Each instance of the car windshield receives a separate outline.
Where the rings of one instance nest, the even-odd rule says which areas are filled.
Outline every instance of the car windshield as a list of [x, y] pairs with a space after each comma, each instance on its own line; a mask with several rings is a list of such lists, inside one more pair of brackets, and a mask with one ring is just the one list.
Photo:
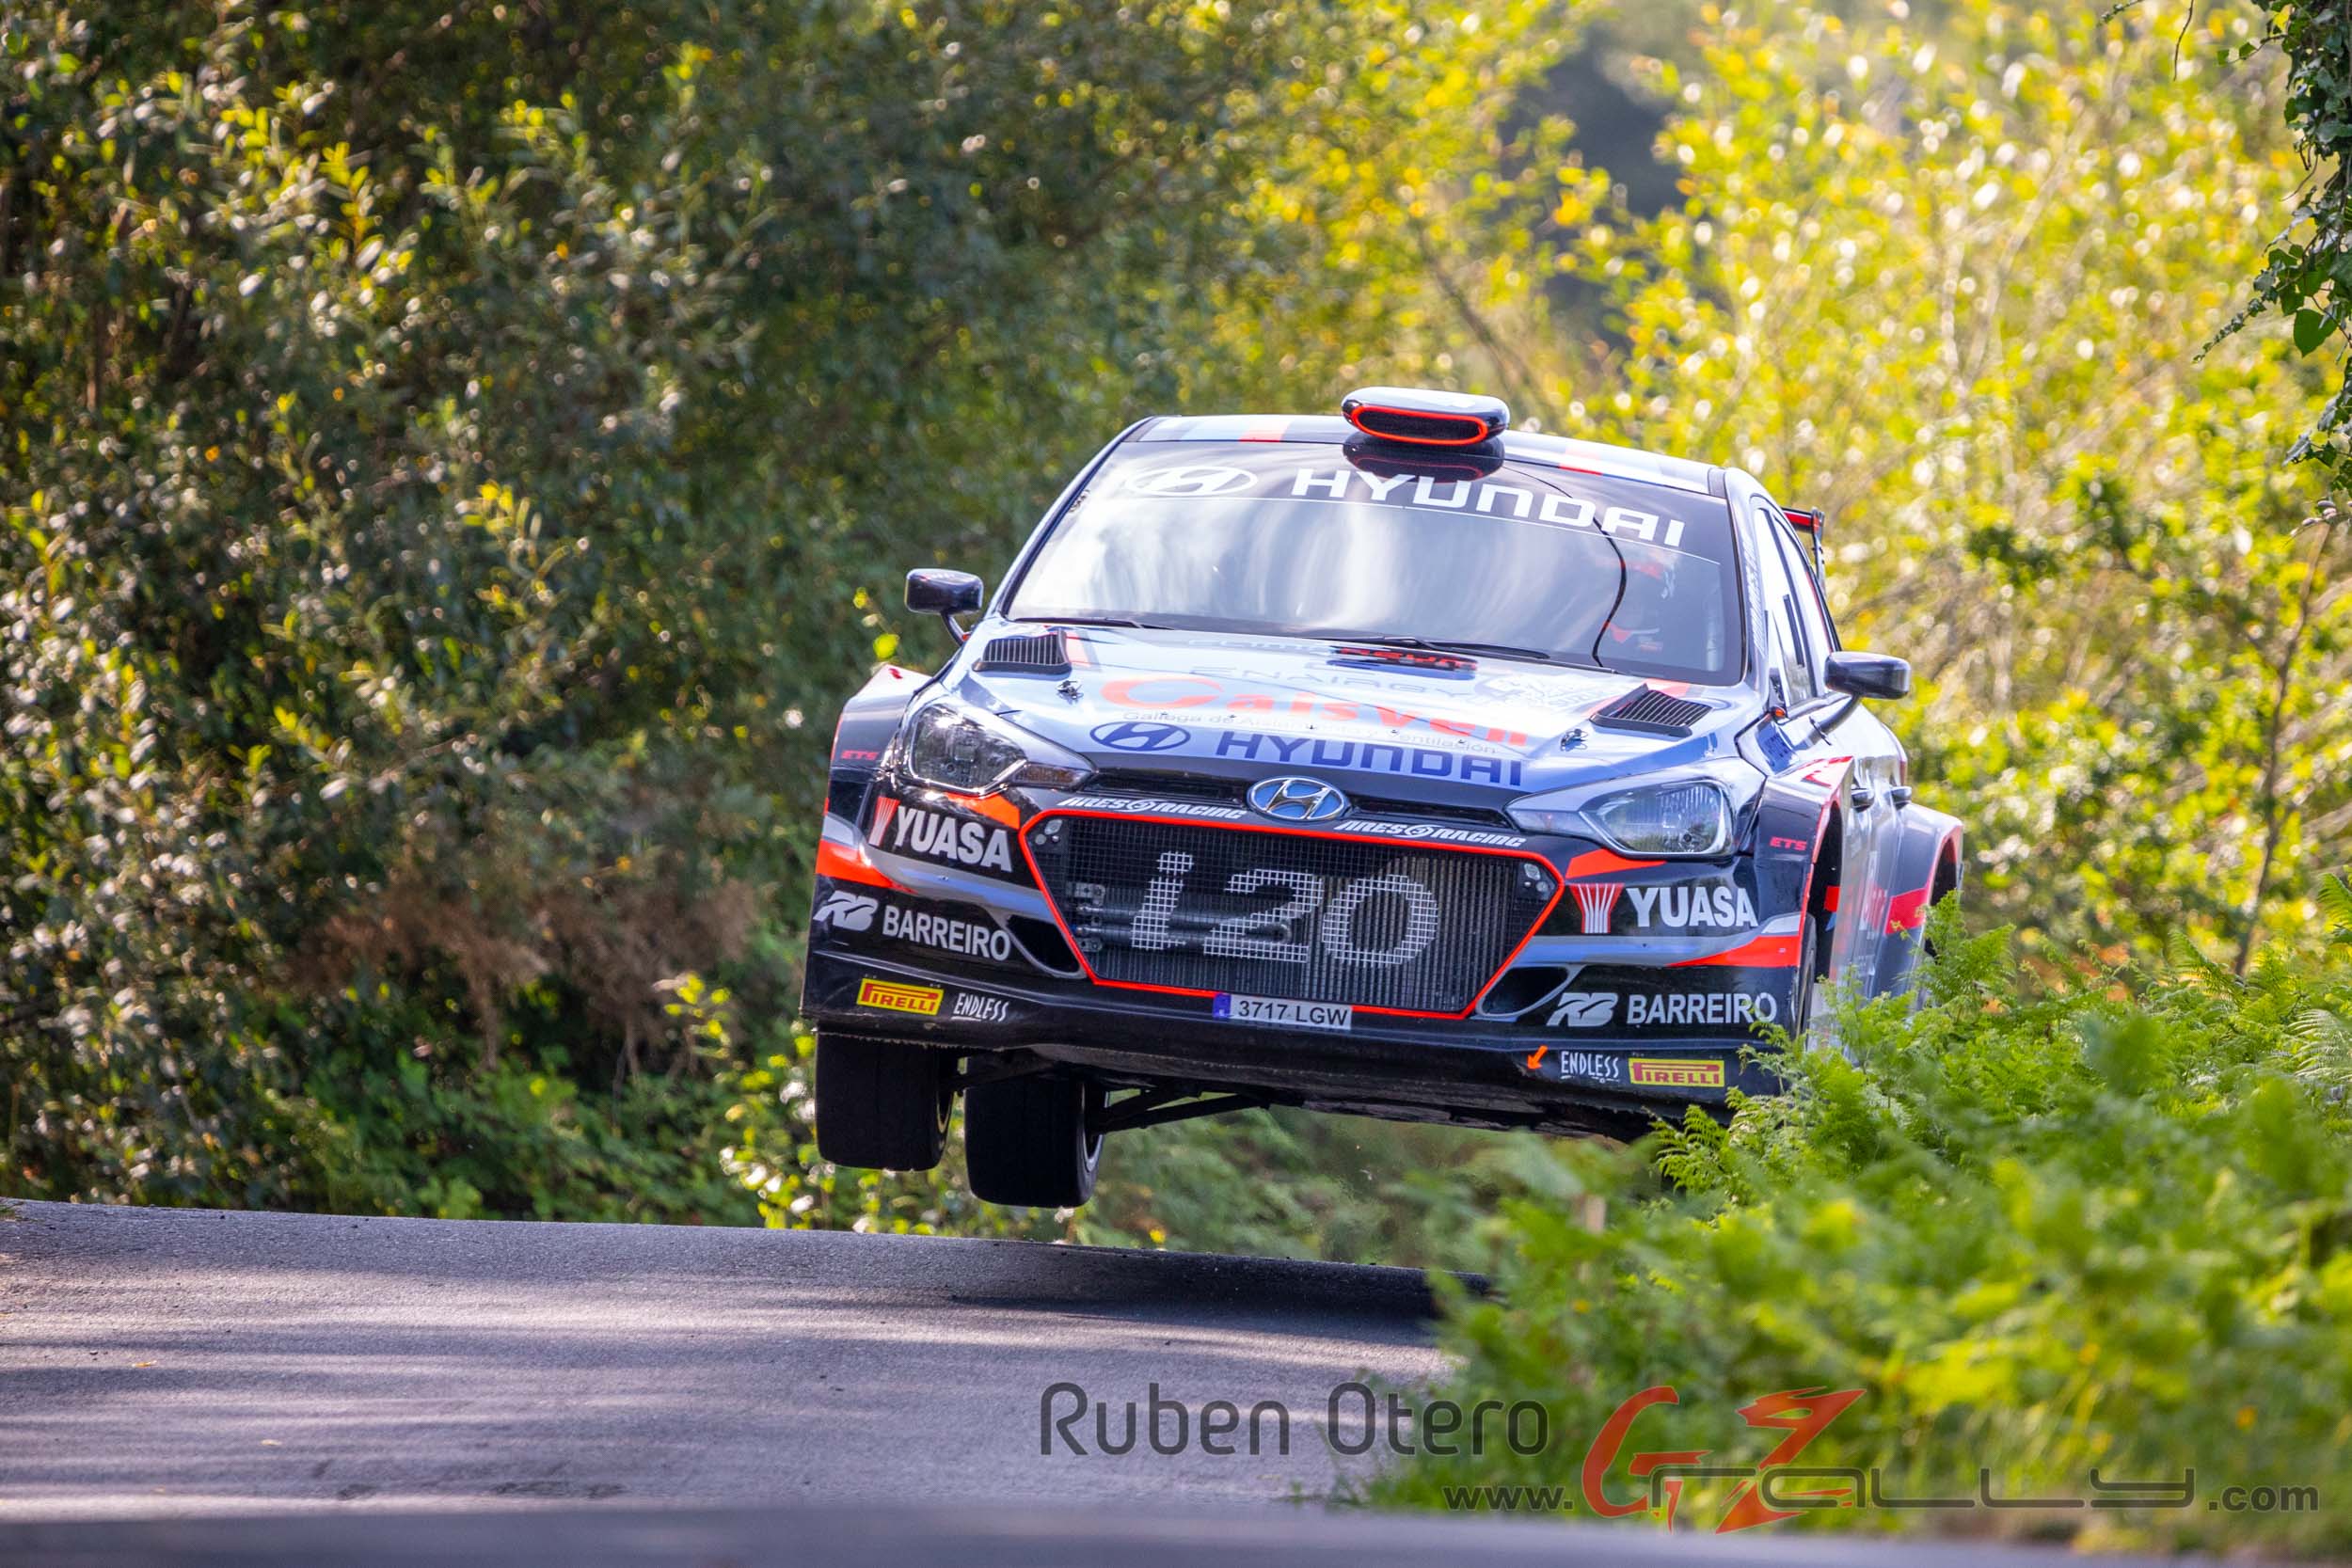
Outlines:
[[1729, 512], [1724, 500], [1635, 480], [1508, 463], [1483, 476], [1465, 467], [1454, 478], [1352, 464], [1340, 448], [1328, 445], [1140, 442], [1115, 452], [1012, 583], [1006, 611], [1018, 620], [1106, 620], [1157, 626], [1398, 641], [1496, 657], [1535, 658], [1709, 685], [1737, 680], [1741, 661]]

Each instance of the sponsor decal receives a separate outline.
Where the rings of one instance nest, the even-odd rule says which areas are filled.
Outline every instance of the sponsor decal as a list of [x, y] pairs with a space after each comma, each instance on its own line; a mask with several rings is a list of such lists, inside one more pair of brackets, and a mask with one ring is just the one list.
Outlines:
[[908, 853], [937, 861], [1011, 873], [1012, 863], [1008, 832], [1003, 826], [962, 819], [884, 797], [877, 805], [874, 832], [878, 840], [887, 834], [887, 847], [895, 853]]
[[1705, 928], [1744, 929], [1756, 925], [1757, 914], [1746, 890], [1726, 882], [1630, 886], [1627, 891], [1632, 908], [1634, 927], [1645, 931], [1656, 927], [1687, 930]]
[[1064, 802], [1065, 808], [1137, 815], [1168, 816], [1221, 820], [1243, 820], [1248, 814], [1236, 807], [1194, 801], [1092, 795], [1073, 796]]
[[1620, 1055], [1605, 1053], [1561, 1049], [1559, 1053], [1558, 1071], [1563, 1079], [1573, 1077], [1610, 1083], [1625, 1082], [1626, 1058]]
[[1212, 1016], [1232, 1021], [1342, 1032], [1352, 1030], [1352, 1006], [1220, 993], [1213, 998]]
[[1350, 808], [1347, 797], [1335, 787], [1311, 778], [1285, 776], [1262, 780], [1250, 787], [1247, 797], [1249, 807], [1263, 815], [1282, 821], [1311, 822], [1322, 821], [1343, 815]]
[[1802, 851], [1808, 847], [1806, 840], [1778, 836], [1772, 836], [1769, 840], [1769, 847]]
[[1554, 1009], [1547, 1022], [1547, 1026], [1581, 1029], [1601, 1027], [1610, 1022], [1617, 1001], [1615, 993], [1565, 991], [1558, 997]]
[[1655, 995], [1629, 994], [1627, 1022], [1629, 1026], [1672, 1024], [1692, 1025], [1771, 1024], [1779, 1022], [1778, 998], [1771, 992], [1684, 992]]
[[955, 999], [952, 1013], [953, 1019], [991, 1023], [1007, 1022], [1009, 1011], [1008, 1001], [1001, 998], [960, 991]]
[[989, 924], [947, 917], [892, 905], [882, 909], [882, 934], [886, 937], [961, 956], [983, 957], [1001, 962], [1009, 960], [1012, 951], [1011, 938], [1005, 930]]
[[1196, 673], [1119, 677], [1104, 684], [1103, 698], [1111, 704], [1134, 709], [1200, 713], [1205, 709], [1233, 716], [1377, 723], [1395, 729], [1419, 727], [1456, 739], [1479, 740], [1522, 748], [1530, 739], [1525, 732], [1433, 717], [1406, 709], [1295, 689], [1275, 692], [1232, 688], [1217, 678]]
[[861, 979], [856, 997], [857, 1006], [882, 1010], [925, 1016], [936, 1016], [945, 998], [942, 989], [883, 980], [868, 976]]
[[1522, 834], [1458, 828], [1429, 823], [1400, 823], [1357, 819], [1329, 824], [1328, 832], [1355, 833], [1404, 840], [1512, 847], [1523, 846], [1526, 841]]
[[1581, 910], [1582, 935], [1605, 935], [1609, 933], [1612, 911], [1624, 889], [1624, 884], [1614, 882], [1577, 883], [1573, 889]]
[[[1304, 965], [1311, 960], [1316, 942], [1334, 961], [1359, 967], [1394, 968], [1419, 958], [1440, 931], [1438, 900], [1425, 886], [1398, 871], [1356, 878], [1331, 884], [1311, 872], [1293, 869], [1253, 868], [1231, 873], [1224, 887], [1227, 894], [1256, 894], [1281, 888], [1290, 895], [1275, 908], [1218, 919], [1197, 942], [1201, 952], [1214, 956]], [[1168, 849], [1158, 856], [1153, 876], [1125, 934], [1128, 946], [1141, 951], [1162, 951], [1192, 945], [1192, 931], [1173, 921], [1196, 859], [1188, 852]], [[1387, 945], [1375, 947], [1356, 941], [1357, 925], [1366, 905], [1393, 899], [1402, 905], [1395, 937]]]
[[1180, 747], [1190, 739], [1190, 731], [1184, 726], [1163, 721], [1125, 721], [1097, 726], [1090, 735], [1097, 744], [1118, 751], [1139, 752], [1157, 752]]
[[[1323, 823], [1318, 831], [1408, 841], [1517, 848], [1528, 841], [1520, 834], [1422, 822], [1393, 822], [1358, 818]], [[1078, 795], [1067, 799], [1060, 809], [1178, 817], [1226, 822], [1249, 820], [1251, 814], [1236, 807], [1199, 801], [1098, 795]]]
[[829, 895], [818, 908], [812, 923], [843, 931], [865, 931], [871, 928], [879, 902], [873, 897], [846, 892], [835, 892]]
[[880, 754], [878, 751], [862, 749], [843, 748], [834, 753], [836, 758], [842, 760], [866, 761], [874, 761], [879, 759]]
[[1722, 1088], [1724, 1084], [1724, 1064], [1719, 1060], [1645, 1057], [1637, 1057], [1629, 1060], [1629, 1081], [1636, 1085], [1679, 1087]]
[[1686, 523], [1622, 506], [1600, 507], [1581, 498], [1493, 483], [1405, 475], [1385, 477], [1349, 467], [1321, 471], [1301, 468], [1293, 475], [1292, 498], [1346, 500], [1364, 491], [1375, 502], [1504, 515], [1563, 527], [1597, 530], [1610, 534], [1678, 548]]
[[1216, 756], [1401, 775], [1426, 779], [1495, 784], [1518, 788], [1523, 783], [1524, 762], [1515, 758], [1464, 753], [1458, 751], [1232, 730], [1221, 732], [1213, 752]]

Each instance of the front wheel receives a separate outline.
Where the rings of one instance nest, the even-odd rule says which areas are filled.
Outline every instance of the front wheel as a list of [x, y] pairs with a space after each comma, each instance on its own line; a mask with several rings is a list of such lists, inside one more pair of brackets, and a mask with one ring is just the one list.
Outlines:
[[966, 1161], [970, 1187], [975, 1196], [998, 1205], [1065, 1208], [1084, 1203], [1093, 1191], [1102, 1146], [1102, 1133], [1089, 1128], [1090, 1116], [1100, 1112], [1101, 1091], [1078, 1080], [1048, 1073], [975, 1085], [965, 1094]]
[[843, 1165], [899, 1170], [929, 1170], [942, 1158], [954, 1092], [948, 1073], [952, 1059], [946, 1053], [914, 1045], [833, 1037], [818, 1034], [816, 1057], [816, 1133], [819, 1154], [826, 1160]]

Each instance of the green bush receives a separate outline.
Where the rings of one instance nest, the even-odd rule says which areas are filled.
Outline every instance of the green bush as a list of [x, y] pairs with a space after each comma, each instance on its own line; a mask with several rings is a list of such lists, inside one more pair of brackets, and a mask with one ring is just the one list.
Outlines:
[[[0, 9], [0, 1190], [40, 1197], [579, 1215], [753, 1215], [715, 1148], [760, 1133], [804, 1168], [789, 1025], [832, 711], [899, 641], [896, 575], [942, 559], [992, 570], [1087, 451], [1138, 413], [1185, 404], [1327, 403], [1376, 333], [1385, 367], [1424, 375], [1438, 352], [1419, 267], [1462, 246], [1442, 213], [1416, 217], [1413, 245], [1364, 244], [1432, 166], [1493, 167], [1512, 87], [1558, 54], [1533, 1], [1431, 23], [1405, 5], [1178, 0], [1124, 8], [649, 1], [584, 7], [39, 0]], [[1295, 330], [1271, 356], [1258, 325], [1277, 298]], [[1489, 206], [1512, 203], [1512, 180], [1481, 181]]]
[[[1783, 1389], [1863, 1390], [1803, 1453], [1803, 1465], [1877, 1467], [1895, 1497], [1972, 1495], [1983, 1467], [1999, 1497], [2093, 1497], [2089, 1477], [2175, 1480], [2193, 1465], [2201, 1490], [2194, 1509], [1945, 1514], [1844, 1509], [1808, 1515], [1821, 1525], [2079, 1532], [2088, 1541], [2344, 1550], [2352, 1533], [2352, 892], [2337, 880], [2323, 898], [2339, 927], [2323, 944], [2265, 951], [2242, 979], [2182, 948], [2159, 970], [2090, 974], [2042, 995], [2022, 990], [2005, 931], [1963, 941], [1947, 909], [1933, 927], [1947, 948], [1916, 1013], [1890, 1001], [1844, 1011], [1841, 1044], [1792, 1057], [1787, 1096], [1742, 1102], [1727, 1128], [1696, 1116], [1632, 1150], [1564, 1145], [1539, 1188], [1502, 1212], [1516, 1246], [1492, 1301], [1458, 1304], [1445, 1336], [1464, 1360], [1451, 1397], [1542, 1401], [1552, 1438], [1546, 1453], [1415, 1458], [1378, 1481], [1379, 1500], [1443, 1507], [1448, 1487], [1481, 1481], [1576, 1484], [1587, 1440], [1627, 1395], [1666, 1384], [1680, 1402], [1643, 1412], [1626, 1449], [1705, 1449], [1714, 1464], [1755, 1464], [1777, 1433], [1742, 1425], [1736, 1408]], [[2231, 1482], [2316, 1486], [2319, 1511], [2262, 1515], [2208, 1510]], [[1686, 1495], [1679, 1518], [1711, 1528], [1727, 1504], [1725, 1484]], [[1639, 1494], [1620, 1464], [1608, 1490], [1615, 1502]], [[1608, 1204], [1604, 1227], [1581, 1223], [1592, 1196]]]

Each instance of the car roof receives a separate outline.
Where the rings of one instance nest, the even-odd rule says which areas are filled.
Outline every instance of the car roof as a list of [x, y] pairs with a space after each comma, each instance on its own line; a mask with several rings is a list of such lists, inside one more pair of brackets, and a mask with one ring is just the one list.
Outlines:
[[[1723, 467], [1665, 454], [1542, 433], [1511, 430], [1502, 436], [1502, 456], [1511, 461], [1652, 483], [1692, 493], [1721, 497], [1726, 494]], [[1324, 445], [1342, 444], [1359, 434], [1343, 418], [1325, 415], [1212, 415], [1153, 418], [1141, 422], [1127, 438], [1138, 442], [1257, 442]]]

